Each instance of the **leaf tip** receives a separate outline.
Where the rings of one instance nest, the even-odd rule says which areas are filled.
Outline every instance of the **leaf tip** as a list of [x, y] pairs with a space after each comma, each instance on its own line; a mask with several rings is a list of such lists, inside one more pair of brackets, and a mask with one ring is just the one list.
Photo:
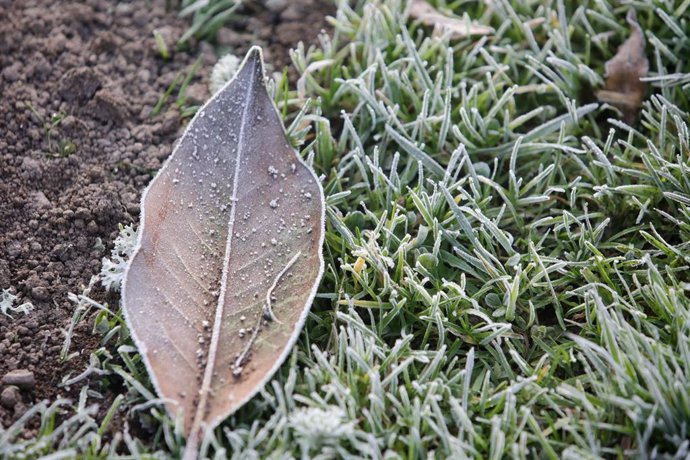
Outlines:
[[263, 55], [262, 48], [254, 44], [249, 50], [246, 55], [242, 64], [241, 65], [241, 69], [245, 69], [258, 75], [262, 77], [257, 80], [263, 84], [265, 75], [265, 72], [263, 60]]
[[262, 50], [260, 46], [256, 45], [253, 45], [248, 51], [245, 59], [249, 61], [261, 63], [262, 65], [263, 61]]

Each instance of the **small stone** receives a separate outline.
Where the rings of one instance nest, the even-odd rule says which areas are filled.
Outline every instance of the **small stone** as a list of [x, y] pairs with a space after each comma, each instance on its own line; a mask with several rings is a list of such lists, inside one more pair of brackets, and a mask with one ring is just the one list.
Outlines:
[[3, 389], [2, 393], [0, 395], [0, 404], [9, 409], [14, 408], [17, 403], [21, 401], [21, 395], [18, 387], [11, 385]]
[[95, 221], [91, 220], [87, 225], [86, 229], [89, 234], [93, 235], [98, 233], [99, 232], [99, 228]]
[[279, 13], [280, 12], [287, 8], [289, 4], [289, 0], [267, 0], [265, 3], [266, 6], [270, 11]]
[[90, 100], [101, 86], [104, 79], [103, 75], [91, 68], [87, 67], [69, 69], [61, 78], [58, 85], [58, 93], [65, 101], [79, 105], [83, 104]]
[[49, 299], [49, 292], [47, 288], [42, 286], [38, 286], [40, 287], [36, 287], [32, 288], [31, 293], [32, 298], [39, 301], [45, 301]]
[[33, 203], [36, 209], [47, 209], [52, 208], [53, 205], [50, 201], [42, 191], [38, 191], [33, 193], [32, 194]]
[[35, 380], [34, 373], [28, 370], [24, 369], [18, 369], [8, 373], [3, 377], [2, 382], [7, 385], [14, 385], [22, 389], [26, 390], [30, 390], [34, 388], [35, 384]]

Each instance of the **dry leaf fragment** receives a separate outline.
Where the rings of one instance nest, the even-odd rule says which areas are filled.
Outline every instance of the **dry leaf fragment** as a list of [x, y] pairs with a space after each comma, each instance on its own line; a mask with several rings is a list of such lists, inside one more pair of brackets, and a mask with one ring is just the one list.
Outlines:
[[637, 21], [635, 10], [630, 8], [626, 18], [631, 30], [630, 36], [619, 48], [615, 56], [605, 63], [606, 83], [603, 90], [597, 91], [596, 95], [599, 101], [609, 103], [622, 111], [624, 116], [624, 121], [629, 124], [633, 124], [646, 93], [646, 84], [640, 79], [646, 77], [649, 67], [649, 63], [645, 53], [645, 40], [643, 32]]
[[494, 32], [493, 28], [487, 26], [474, 24], [466, 20], [446, 16], [438, 11], [425, 0], [412, 0], [409, 15], [411, 19], [416, 19], [428, 26], [434, 27], [436, 31], [440, 31], [441, 33], [450, 32], [450, 39], [462, 39], [470, 36], [483, 35], [488, 35]]
[[251, 49], [235, 77], [199, 110], [171, 156], [144, 193], [139, 239], [123, 285], [122, 301], [127, 322], [155, 386], [172, 417], [182, 410], [187, 443], [185, 458], [196, 458], [200, 438], [255, 395], [283, 362], [299, 334], [323, 272], [324, 200], [321, 184], [289, 144], [281, 120], [265, 89], [263, 64], [259, 47]]

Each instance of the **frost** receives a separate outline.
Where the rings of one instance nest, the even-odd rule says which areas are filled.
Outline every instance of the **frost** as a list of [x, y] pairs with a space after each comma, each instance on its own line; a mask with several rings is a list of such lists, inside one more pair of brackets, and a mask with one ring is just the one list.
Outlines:
[[295, 432], [296, 436], [303, 445], [313, 446], [323, 444], [324, 442], [335, 441], [339, 439], [349, 437], [354, 434], [354, 422], [346, 420], [346, 415], [343, 409], [334, 406], [330, 406], [324, 409], [314, 407], [298, 409], [289, 417], [289, 423]]
[[29, 301], [17, 306], [14, 306], [17, 296], [11, 293], [9, 289], [4, 289], [0, 295], [0, 312], [8, 317], [12, 317], [9, 312], [20, 312], [25, 314], [25, 315], [29, 313], [34, 307]]
[[138, 232], [130, 225], [124, 226], [120, 224], [120, 232], [115, 240], [113, 249], [110, 258], [104, 257], [102, 261], [101, 276], [101, 283], [108, 291], [119, 291], [124, 278], [128, 262], [134, 251], [137, 242]]
[[234, 76], [238, 69], [241, 61], [238, 57], [232, 54], [228, 54], [219, 59], [212, 70], [209, 85], [210, 94], [214, 94], [219, 90]]

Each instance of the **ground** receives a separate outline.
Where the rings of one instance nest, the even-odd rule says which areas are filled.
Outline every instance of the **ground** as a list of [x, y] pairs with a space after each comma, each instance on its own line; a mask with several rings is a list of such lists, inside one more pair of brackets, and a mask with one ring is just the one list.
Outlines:
[[[290, 11], [279, 13], [256, 5], [247, 18], [220, 30], [213, 49], [209, 43], [191, 43], [187, 49], [175, 51], [177, 41], [189, 26], [189, 21], [178, 17], [177, 10], [166, 11], [164, 2], [94, 2], [47, 1], [4, 2], [5, 17], [0, 23], [0, 89], [3, 95], [0, 119], [0, 288], [13, 290], [18, 296], [16, 303], [30, 302], [34, 307], [30, 315], [0, 316], [0, 376], [20, 368], [35, 374], [35, 386], [13, 407], [0, 406], [0, 423], [8, 427], [30, 404], [63, 396], [74, 397], [79, 393], [60, 385], [66, 374], [83, 369], [98, 342], [91, 334], [91, 325], [84, 323], [76, 327], [71, 350], [77, 353], [66, 363], [61, 357], [65, 335], [76, 306], [66, 294], [80, 293], [99, 269], [118, 232], [118, 225], [138, 222], [140, 193], [170, 152], [185, 122], [181, 115], [186, 108], [203, 103], [208, 97], [207, 78], [220, 53], [230, 50], [241, 55], [254, 43], [264, 43], [266, 57], [276, 70], [289, 64], [289, 49], [301, 40], [314, 41], [330, 7], [310, 0], [294, 2]], [[177, 94], [153, 117], [151, 111], [178, 74], [193, 76], [180, 105]], [[164, 60], [152, 32], [159, 31], [173, 55]], [[317, 27], [306, 34], [299, 24], [306, 16]], [[197, 56], [203, 70], [192, 74]], [[105, 299], [104, 292], [96, 292], [98, 299]]]

